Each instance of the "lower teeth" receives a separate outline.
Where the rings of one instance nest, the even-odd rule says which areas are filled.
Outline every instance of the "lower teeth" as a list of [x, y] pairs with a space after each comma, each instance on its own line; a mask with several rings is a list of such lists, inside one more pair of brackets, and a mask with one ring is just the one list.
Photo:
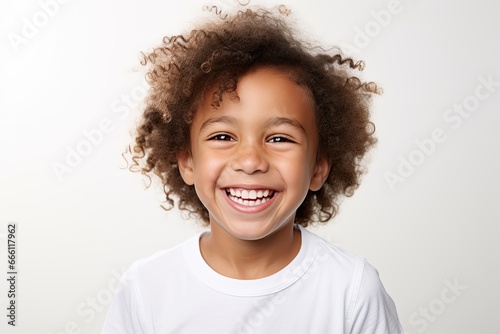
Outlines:
[[254, 200], [250, 200], [244, 199], [230, 195], [229, 194], [229, 198], [233, 201], [246, 206], [256, 206], [262, 204], [266, 202], [270, 199], [270, 197]]

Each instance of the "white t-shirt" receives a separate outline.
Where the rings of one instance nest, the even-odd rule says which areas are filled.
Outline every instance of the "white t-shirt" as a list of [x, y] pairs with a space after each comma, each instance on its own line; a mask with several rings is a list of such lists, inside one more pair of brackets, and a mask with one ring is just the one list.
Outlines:
[[267, 333], [330, 334], [403, 334], [394, 304], [382, 285], [377, 272], [365, 259], [332, 245], [318, 236], [300, 227], [302, 235], [302, 244], [299, 252], [292, 262], [280, 271], [268, 277], [252, 280], [240, 280], [226, 277], [211, 269], [202, 257], [199, 246], [200, 234], [171, 249], [159, 252], [148, 258], [135, 262], [123, 276], [106, 319], [102, 334], [176, 333], [231, 334]]

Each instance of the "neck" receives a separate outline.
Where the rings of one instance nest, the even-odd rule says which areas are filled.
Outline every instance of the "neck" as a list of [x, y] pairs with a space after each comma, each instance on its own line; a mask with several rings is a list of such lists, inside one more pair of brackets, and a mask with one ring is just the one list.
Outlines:
[[281, 270], [293, 260], [300, 250], [301, 244], [301, 235], [300, 230], [294, 229], [293, 222], [274, 232], [270, 235], [258, 240], [241, 240], [233, 237], [223, 229], [216, 223], [212, 224], [210, 233], [203, 236], [200, 242], [201, 253], [207, 264], [219, 273], [225, 276], [238, 279], [256, 279], [269, 276]]

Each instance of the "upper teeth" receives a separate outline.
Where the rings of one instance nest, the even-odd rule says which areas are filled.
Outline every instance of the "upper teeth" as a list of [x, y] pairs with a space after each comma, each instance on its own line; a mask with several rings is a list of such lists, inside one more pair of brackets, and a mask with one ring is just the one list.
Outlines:
[[241, 189], [229, 188], [229, 193], [233, 196], [239, 197], [243, 199], [256, 199], [266, 197], [271, 193], [271, 191], [266, 189], [267, 190], [251, 190]]

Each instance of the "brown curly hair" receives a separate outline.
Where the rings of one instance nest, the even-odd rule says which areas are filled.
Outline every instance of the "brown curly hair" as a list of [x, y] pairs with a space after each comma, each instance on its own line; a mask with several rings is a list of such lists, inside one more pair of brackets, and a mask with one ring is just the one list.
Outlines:
[[224, 15], [217, 9], [218, 20], [204, 23], [197, 29], [183, 35], [164, 37], [162, 44], [143, 56], [142, 64], [149, 66], [146, 76], [150, 89], [142, 119], [136, 130], [135, 143], [129, 150], [133, 160], [130, 170], [141, 172], [151, 180], [151, 175], [156, 175], [162, 183], [169, 209], [177, 202], [180, 209], [188, 211], [208, 223], [210, 215], [197, 196], [194, 187], [185, 184], [178, 170], [177, 155], [190, 150], [189, 139], [190, 127], [196, 111], [206, 92], [216, 84], [217, 89], [212, 98], [212, 106], [218, 107], [224, 93], [235, 91], [238, 77], [259, 66], [274, 66], [291, 72], [293, 79], [310, 90], [314, 98], [319, 139], [318, 154], [327, 159], [331, 167], [327, 180], [319, 191], [310, 191], [296, 213], [296, 223], [306, 226], [312, 221], [326, 222], [336, 214], [341, 195], [350, 196], [359, 185], [359, 180], [364, 171], [360, 163], [368, 148], [375, 143], [374, 126], [370, 121], [369, 104], [371, 95], [380, 91], [374, 82], [364, 83], [350, 72], [363, 69], [364, 63], [343, 57], [341, 53], [329, 54], [323, 49], [299, 40], [283, 16], [264, 9], [238, 11], [234, 16]]

